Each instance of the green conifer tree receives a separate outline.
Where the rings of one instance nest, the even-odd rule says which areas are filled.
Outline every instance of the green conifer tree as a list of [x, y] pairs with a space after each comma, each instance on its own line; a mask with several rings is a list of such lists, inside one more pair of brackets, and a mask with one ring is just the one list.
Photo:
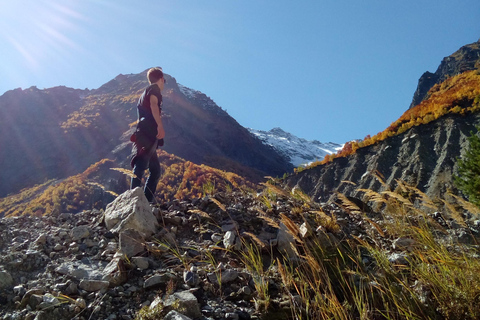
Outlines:
[[465, 155], [457, 160], [458, 168], [458, 176], [455, 177], [455, 183], [458, 188], [468, 199], [472, 203], [480, 207], [480, 138], [477, 134], [480, 130], [480, 126], [476, 126], [477, 133], [471, 132], [471, 135], [468, 139], [469, 144], [466, 151]]

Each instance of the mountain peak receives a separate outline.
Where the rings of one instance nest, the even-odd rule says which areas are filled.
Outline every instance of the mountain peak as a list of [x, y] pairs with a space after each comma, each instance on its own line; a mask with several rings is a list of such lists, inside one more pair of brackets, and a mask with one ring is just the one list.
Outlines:
[[435, 73], [425, 72], [420, 78], [409, 109], [414, 107], [419, 104], [428, 97], [428, 91], [436, 84], [442, 83], [444, 81], [448, 78], [470, 70], [474, 70], [478, 68], [480, 64], [480, 38], [478, 41], [461, 47], [461, 48], [449, 56], [445, 57], [440, 64]]
[[284, 130], [279, 127], [275, 127], [268, 131], [268, 132], [273, 134], [282, 135], [288, 134], [288, 133], [284, 131]]

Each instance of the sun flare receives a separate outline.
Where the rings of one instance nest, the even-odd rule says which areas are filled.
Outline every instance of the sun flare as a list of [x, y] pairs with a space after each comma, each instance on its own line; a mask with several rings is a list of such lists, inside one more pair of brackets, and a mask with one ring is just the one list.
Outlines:
[[15, 63], [6, 63], [1, 66], [4, 76], [15, 75], [14, 65], [21, 64], [33, 72], [44, 67], [47, 61], [61, 62], [71, 49], [77, 51], [81, 49], [76, 40], [81, 31], [79, 22], [85, 19], [78, 9], [80, 2], [37, 1], [33, 2], [21, 1], [3, 1], [0, 5], [0, 42], [2, 48], [11, 48], [4, 52], [13, 52], [2, 58]]

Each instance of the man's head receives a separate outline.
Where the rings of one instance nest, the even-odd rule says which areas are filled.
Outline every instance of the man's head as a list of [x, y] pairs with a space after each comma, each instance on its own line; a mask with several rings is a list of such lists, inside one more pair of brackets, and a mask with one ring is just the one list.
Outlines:
[[164, 77], [164, 75], [161, 67], [156, 67], [149, 69], [147, 73], [147, 77], [149, 81], [150, 85], [151, 84], [158, 82], [158, 80], [162, 79], [165, 80]]

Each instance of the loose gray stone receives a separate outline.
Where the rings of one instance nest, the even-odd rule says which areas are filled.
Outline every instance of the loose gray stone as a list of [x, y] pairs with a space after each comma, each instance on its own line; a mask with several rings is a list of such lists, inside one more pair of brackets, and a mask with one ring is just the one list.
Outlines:
[[149, 262], [148, 258], [142, 257], [132, 257], [132, 259], [131, 260], [136, 267], [141, 270], [144, 270], [149, 268]]
[[144, 251], [144, 242], [145, 240], [141, 233], [136, 230], [132, 229], [127, 229], [120, 232], [119, 239], [119, 251], [125, 255], [129, 258], [134, 256]]
[[200, 279], [197, 273], [190, 271], [184, 271], [183, 277], [184, 275], [184, 281], [190, 288], [194, 288], [195, 287], [199, 284], [200, 280]]
[[[44, 290], [39, 288], [34, 288], [29, 290], [28, 290], [23, 297], [20, 304], [19, 308], [24, 308], [29, 302], [31, 296], [34, 295], [42, 295], [44, 292]], [[43, 301], [43, 298], [42, 299]]]
[[239, 273], [235, 270], [227, 269], [228, 270], [219, 271], [212, 273], [207, 274], [208, 280], [214, 284], [218, 284], [218, 279], [223, 284], [225, 284], [233, 281], [238, 278]]
[[393, 248], [396, 250], [409, 250], [409, 251], [413, 249], [413, 247], [416, 243], [414, 239], [404, 237], [400, 237], [393, 242]]
[[77, 226], [79, 227], [75, 227], [71, 230], [70, 235], [72, 237], [73, 241], [78, 241], [85, 238], [89, 237], [90, 233], [90, 228], [89, 228], [86, 226]]
[[118, 286], [122, 284], [127, 281], [127, 275], [123, 260], [119, 257], [115, 257], [117, 258], [112, 259], [108, 265], [104, 268], [102, 280], [107, 281], [114, 287]]
[[238, 225], [234, 222], [227, 224], [221, 226], [223, 232], [233, 231], [238, 228]]
[[13, 279], [11, 275], [6, 271], [0, 271], [0, 289], [11, 287], [13, 284]]
[[23, 296], [26, 292], [26, 290], [24, 286], [22, 285], [18, 285], [14, 287], [13, 290], [16, 295]]
[[33, 242], [37, 245], [45, 245], [47, 240], [47, 234], [43, 233], [42, 234], [38, 236], [36, 240]]
[[177, 306], [176, 310], [181, 311], [185, 315], [192, 318], [198, 318], [202, 316], [199, 304], [196, 297], [192, 293], [188, 291], [183, 291], [181, 292], [176, 292], [172, 295], [168, 296], [164, 301], [164, 306], [168, 307], [169, 306]]
[[166, 285], [168, 281], [176, 279], [175, 275], [168, 273], [164, 273], [166, 274], [159, 275], [155, 275], [145, 280], [144, 284], [144, 288], [147, 289], [151, 289], [156, 287], [160, 285]]
[[108, 281], [96, 280], [81, 280], [79, 285], [80, 289], [90, 292], [100, 291], [101, 290], [106, 289], [108, 288], [110, 284]]
[[231, 320], [239, 320], [239, 315], [236, 313], [229, 312], [225, 314], [225, 318]]
[[253, 294], [252, 293], [252, 291], [250, 287], [249, 286], [246, 286], [242, 287], [239, 291], [240, 294], [249, 295]]
[[218, 242], [222, 241], [223, 237], [223, 236], [217, 233], [213, 233], [215, 234], [212, 234], [211, 239], [214, 243], [218, 243]]
[[288, 228], [284, 225], [286, 224], [281, 223], [278, 232], [277, 236], [277, 240], [278, 250], [287, 257], [291, 259], [293, 258], [297, 258], [297, 256], [295, 252], [292, 247], [295, 243], [294, 237], [288, 232]]
[[81, 298], [77, 298], [77, 300], [75, 300], [75, 305], [78, 307], [82, 309], [85, 309], [87, 306], [87, 301], [86, 303], [85, 299]]
[[38, 305], [43, 302], [43, 296], [41, 295], [36, 294], [32, 294], [33, 295], [30, 295], [28, 300], [28, 304], [34, 311]]
[[86, 279], [90, 279], [101, 280], [104, 274], [99, 270], [103, 270], [105, 266], [105, 262], [91, 263], [87, 264], [82, 262], [65, 262], [55, 269], [56, 272], [65, 275], [69, 275], [78, 280]]

